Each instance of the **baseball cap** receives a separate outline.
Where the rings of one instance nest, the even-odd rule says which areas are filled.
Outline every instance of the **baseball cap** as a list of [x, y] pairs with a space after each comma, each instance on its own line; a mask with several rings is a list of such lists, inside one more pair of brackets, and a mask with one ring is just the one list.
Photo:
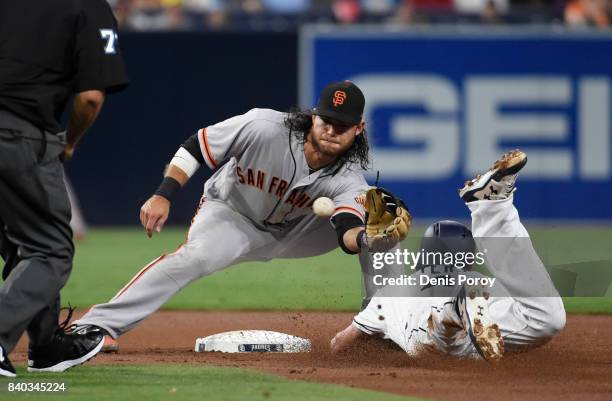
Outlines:
[[329, 83], [321, 92], [317, 106], [312, 110], [312, 114], [332, 118], [341, 122], [352, 125], [358, 124], [362, 119], [365, 103], [365, 98], [361, 90], [353, 83], [347, 80]]

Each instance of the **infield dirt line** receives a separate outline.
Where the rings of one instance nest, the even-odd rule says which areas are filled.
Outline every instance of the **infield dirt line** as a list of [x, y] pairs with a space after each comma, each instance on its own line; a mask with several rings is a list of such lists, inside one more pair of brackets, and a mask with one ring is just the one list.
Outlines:
[[[501, 363], [494, 364], [478, 361], [469, 361], [434, 355], [412, 360], [397, 347], [386, 341], [374, 339], [364, 346], [342, 355], [330, 355], [328, 344], [333, 335], [351, 321], [353, 313], [294, 312], [166, 311], [161, 311], [152, 316], [135, 329], [120, 338], [120, 352], [116, 354], [104, 354], [95, 358], [90, 364], [125, 364], [184, 363], [257, 369], [292, 379], [330, 383], [393, 393], [453, 401], [492, 400], [610, 400], [612, 396], [612, 384], [608, 379], [612, 365], [612, 315], [569, 315], [564, 331], [544, 347], [527, 353], [506, 356]], [[220, 332], [241, 329], [273, 330], [312, 339], [312, 352], [303, 354], [229, 354], [192, 352], [196, 338]], [[11, 359], [21, 364], [27, 357], [27, 342], [22, 338]]]

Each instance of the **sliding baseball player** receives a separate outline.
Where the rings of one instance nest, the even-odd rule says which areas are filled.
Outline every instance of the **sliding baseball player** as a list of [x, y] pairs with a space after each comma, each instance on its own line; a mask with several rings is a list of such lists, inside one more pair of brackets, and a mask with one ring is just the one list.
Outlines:
[[[546, 270], [532, 246], [527, 230], [521, 223], [517, 209], [513, 206], [513, 195], [517, 175], [528, 160], [524, 152], [517, 150], [506, 154], [487, 172], [466, 184], [459, 194], [471, 211], [473, 239], [469, 229], [456, 222], [444, 221], [434, 224], [426, 231], [423, 248], [443, 248], [454, 240], [454, 252], [464, 252], [476, 249], [482, 251], [496, 284], [492, 286], [462, 285], [442, 289], [457, 292], [452, 296], [427, 296], [433, 287], [429, 285], [405, 286], [404, 296], [397, 296], [397, 292], [389, 292], [389, 286], [379, 290], [365, 309], [355, 316], [352, 324], [336, 335], [331, 342], [332, 352], [341, 352], [368, 335], [380, 334], [396, 343], [411, 356], [417, 356], [426, 351], [434, 351], [459, 357], [473, 357], [494, 360], [500, 359], [505, 352], [524, 351], [544, 344], [564, 327], [566, 317], [563, 303]], [[460, 276], [472, 282], [486, 277], [479, 273], [447, 266], [430, 266], [413, 273], [421, 279], [424, 274], [448, 282], [452, 278], [458, 284]], [[490, 278], [481, 282], [491, 283]]]

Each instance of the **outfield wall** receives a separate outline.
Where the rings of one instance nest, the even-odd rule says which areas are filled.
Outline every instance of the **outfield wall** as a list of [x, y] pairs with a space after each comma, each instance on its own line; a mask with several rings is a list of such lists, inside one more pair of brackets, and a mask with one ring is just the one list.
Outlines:
[[[304, 29], [299, 39], [295, 34], [235, 33], [129, 33], [120, 37], [132, 83], [126, 92], [108, 97], [103, 113], [67, 168], [91, 224], [137, 224], [139, 206], [157, 186], [165, 164], [182, 141], [201, 127], [257, 106], [284, 110], [298, 102], [309, 106], [326, 81], [352, 78], [365, 90], [368, 100], [366, 116], [374, 150], [375, 168], [381, 171], [382, 183], [405, 197], [416, 217], [427, 219], [445, 217], [469, 217], [455, 193], [460, 184], [506, 149], [518, 146], [527, 150], [531, 160], [522, 178], [517, 203], [525, 217], [554, 220], [599, 221], [612, 219], [612, 188], [611, 145], [612, 35], [583, 32], [579, 34], [547, 30], [512, 31], [463, 28], [382, 31], [369, 28], [342, 30], [329, 27]], [[198, 201], [206, 174], [199, 172], [174, 203], [170, 223], [185, 224], [190, 220]]]
[[[234, 115], [243, 113], [256, 106], [286, 110], [297, 102], [297, 38], [295, 34], [271, 34], [259, 33], [239, 34], [167, 33], [127, 33], [120, 36], [131, 82], [130, 86], [125, 92], [108, 97], [100, 117], [93, 128], [87, 133], [73, 160], [66, 167], [80, 199], [87, 220], [94, 225], [138, 224], [139, 207], [159, 185], [164, 167], [182, 142], [201, 128]], [[202, 167], [173, 203], [169, 224], [188, 224], [198, 204], [207, 173]]]

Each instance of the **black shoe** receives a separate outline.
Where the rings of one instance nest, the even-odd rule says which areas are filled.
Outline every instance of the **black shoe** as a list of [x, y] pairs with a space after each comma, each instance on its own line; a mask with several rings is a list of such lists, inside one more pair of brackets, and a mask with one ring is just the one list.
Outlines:
[[72, 325], [70, 333], [65, 333], [63, 329], [57, 331], [52, 342], [50, 344], [40, 347], [31, 347], [28, 352], [28, 372], [61, 372], [72, 367], [83, 363], [94, 357], [101, 349], [104, 344], [104, 340], [105, 332], [100, 328], [96, 326], [87, 325], [78, 327]]
[[1, 376], [12, 377], [16, 377], [16, 371], [15, 369], [6, 355], [2, 346], [0, 346], [0, 374]]

